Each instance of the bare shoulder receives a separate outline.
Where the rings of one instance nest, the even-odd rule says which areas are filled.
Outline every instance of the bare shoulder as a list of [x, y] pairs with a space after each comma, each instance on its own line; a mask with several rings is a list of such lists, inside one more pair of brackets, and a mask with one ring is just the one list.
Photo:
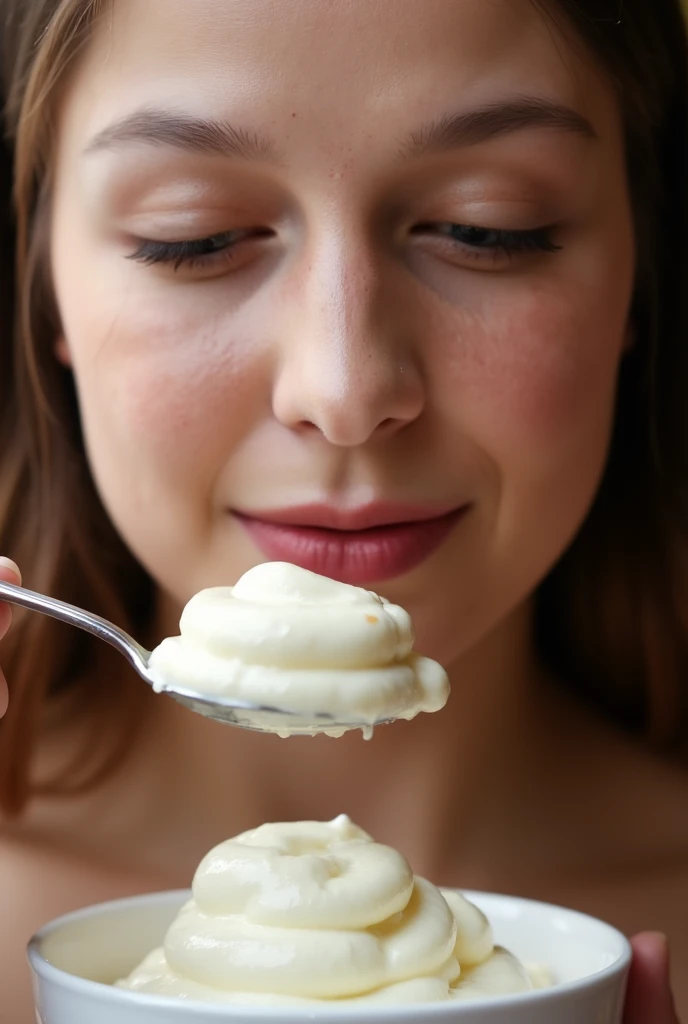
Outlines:
[[0, 1003], [3, 1009], [3, 1020], [10, 1020], [15, 1024], [34, 1024], [35, 1020], [31, 995], [30, 980], [25, 951], [28, 940], [44, 924], [55, 917], [89, 904], [130, 894], [134, 891], [132, 878], [105, 871], [94, 864], [78, 860], [39, 842], [14, 836], [0, 824], [0, 961], [3, 967], [0, 976]]

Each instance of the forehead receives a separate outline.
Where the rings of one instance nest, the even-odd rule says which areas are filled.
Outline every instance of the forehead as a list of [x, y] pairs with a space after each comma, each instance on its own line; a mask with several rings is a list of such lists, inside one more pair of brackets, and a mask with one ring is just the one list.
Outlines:
[[297, 139], [303, 123], [324, 141], [360, 143], [396, 129], [401, 119], [411, 124], [442, 113], [520, 96], [550, 99], [574, 108], [590, 119], [597, 129], [614, 128], [617, 112], [612, 89], [581, 46], [576, 46], [529, 0], [195, 0], [116, 0], [97, 30], [67, 97], [81, 136], [101, 129], [107, 121], [142, 106], [182, 110], [204, 116], [226, 117]]

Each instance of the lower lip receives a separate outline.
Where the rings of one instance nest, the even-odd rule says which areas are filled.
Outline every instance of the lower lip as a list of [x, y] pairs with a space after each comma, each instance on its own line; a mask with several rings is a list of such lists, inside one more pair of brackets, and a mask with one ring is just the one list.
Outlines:
[[341, 582], [358, 585], [392, 579], [412, 570], [431, 555], [439, 548], [468, 509], [464, 507], [441, 517], [415, 522], [401, 523], [358, 531], [346, 531], [278, 524], [234, 513], [258, 548], [271, 560], [286, 561]]

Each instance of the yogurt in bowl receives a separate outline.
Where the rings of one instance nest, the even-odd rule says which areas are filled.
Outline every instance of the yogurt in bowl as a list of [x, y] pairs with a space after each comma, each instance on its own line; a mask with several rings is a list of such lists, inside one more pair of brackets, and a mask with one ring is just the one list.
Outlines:
[[439, 889], [414, 875], [400, 853], [378, 843], [343, 816], [328, 823], [307, 822], [263, 826], [217, 847], [204, 858], [196, 874], [192, 893], [162, 893], [93, 907], [62, 918], [45, 927], [29, 944], [29, 957], [34, 976], [38, 1020], [45, 1024], [200, 1024], [205, 1021], [264, 1024], [336, 1020], [342, 1024], [449, 1022], [508, 1024], [619, 1024], [630, 953], [628, 941], [611, 926], [576, 912], [513, 897]]
[[347, 999], [360, 1005], [426, 1003], [523, 993], [537, 987], [524, 966], [508, 950], [494, 946], [492, 929], [486, 916], [460, 893], [441, 890], [413, 873], [402, 853], [375, 841], [343, 815], [330, 822], [294, 822], [264, 825], [219, 845], [203, 859], [193, 879], [193, 895], [168, 929], [163, 946], [153, 951], [120, 986], [131, 990], [228, 1004], [329, 1006]]

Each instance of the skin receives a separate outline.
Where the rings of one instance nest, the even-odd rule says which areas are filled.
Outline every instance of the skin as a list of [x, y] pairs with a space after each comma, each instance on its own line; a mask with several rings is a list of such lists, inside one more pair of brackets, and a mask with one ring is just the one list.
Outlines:
[[[175, 632], [181, 605], [203, 587], [229, 583], [263, 558], [230, 512], [319, 500], [355, 506], [373, 498], [470, 504], [470, 510], [434, 557], [378, 589], [413, 615], [419, 649], [444, 662], [454, 691], [445, 712], [381, 731], [374, 740], [289, 740], [233, 733], [158, 699], [129, 762], [97, 792], [56, 805], [37, 800], [21, 823], [5, 823], [0, 844], [0, 877], [12, 877], [7, 933], [0, 943], [19, 980], [24, 938], [50, 916], [97, 899], [186, 884], [203, 852], [228, 835], [266, 820], [331, 817], [343, 809], [381, 840], [403, 849], [417, 871], [442, 883], [515, 892], [581, 907], [633, 932], [655, 925], [672, 938], [678, 999], [688, 1007], [686, 939], [677, 908], [688, 889], [688, 830], [684, 823], [686, 780], [562, 694], [538, 665], [530, 643], [531, 594], [576, 533], [594, 496], [607, 452], [618, 370], [628, 341], [634, 250], [619, 117], [611, 86], [526, 0], [300, 2], [289, 0], [177, 0], [117, 0], [109, 26], [93, 39], [71, 81], [60, 110], [53, 203], [52, 267], [63, 329], [54, 350], [74, 370], [90, 464], [104, 504], [123, 537], [160, 586], [155, 638]], [[268, 141], [250, 160], [139, 142], [93, 146], [100, 132], [137, 109], [158, 107], [227, 123]], [[448, 116], [528, 96], [567, 107], [590, 122], [591, 134], [540, 126], [445, 150], [411, 154], [409, 141]], [[660, 938], [639, 937], [627, 1024], [671, 1024], [666, 953]], [[245, 230], [232, 255], [191, 267], [149, 266], [130, 258], [145, 238], [169, 242]], [[551, 226], [556, 252], [505, 253], [450, 242], [442, 225], [451, 223], [517, 231]], [[48, 771], [82, 735], [78, 720], [44, 743], [41, 767]], [[14, 1021], [30, 1021], [28, 990], [17, 980]]]
[[[14, 562], [4, 557], [0, 557], [0, 579], [12, 583], [21, 582], [21, 577], [19, 569]], [[0, 603], [0, 637], [5, 634], [11, 623], [11, 608], [6, 604]], [[4, 675], [0, 668], [0, 718], [7, 711], [8, 695], [7, 684]]]

